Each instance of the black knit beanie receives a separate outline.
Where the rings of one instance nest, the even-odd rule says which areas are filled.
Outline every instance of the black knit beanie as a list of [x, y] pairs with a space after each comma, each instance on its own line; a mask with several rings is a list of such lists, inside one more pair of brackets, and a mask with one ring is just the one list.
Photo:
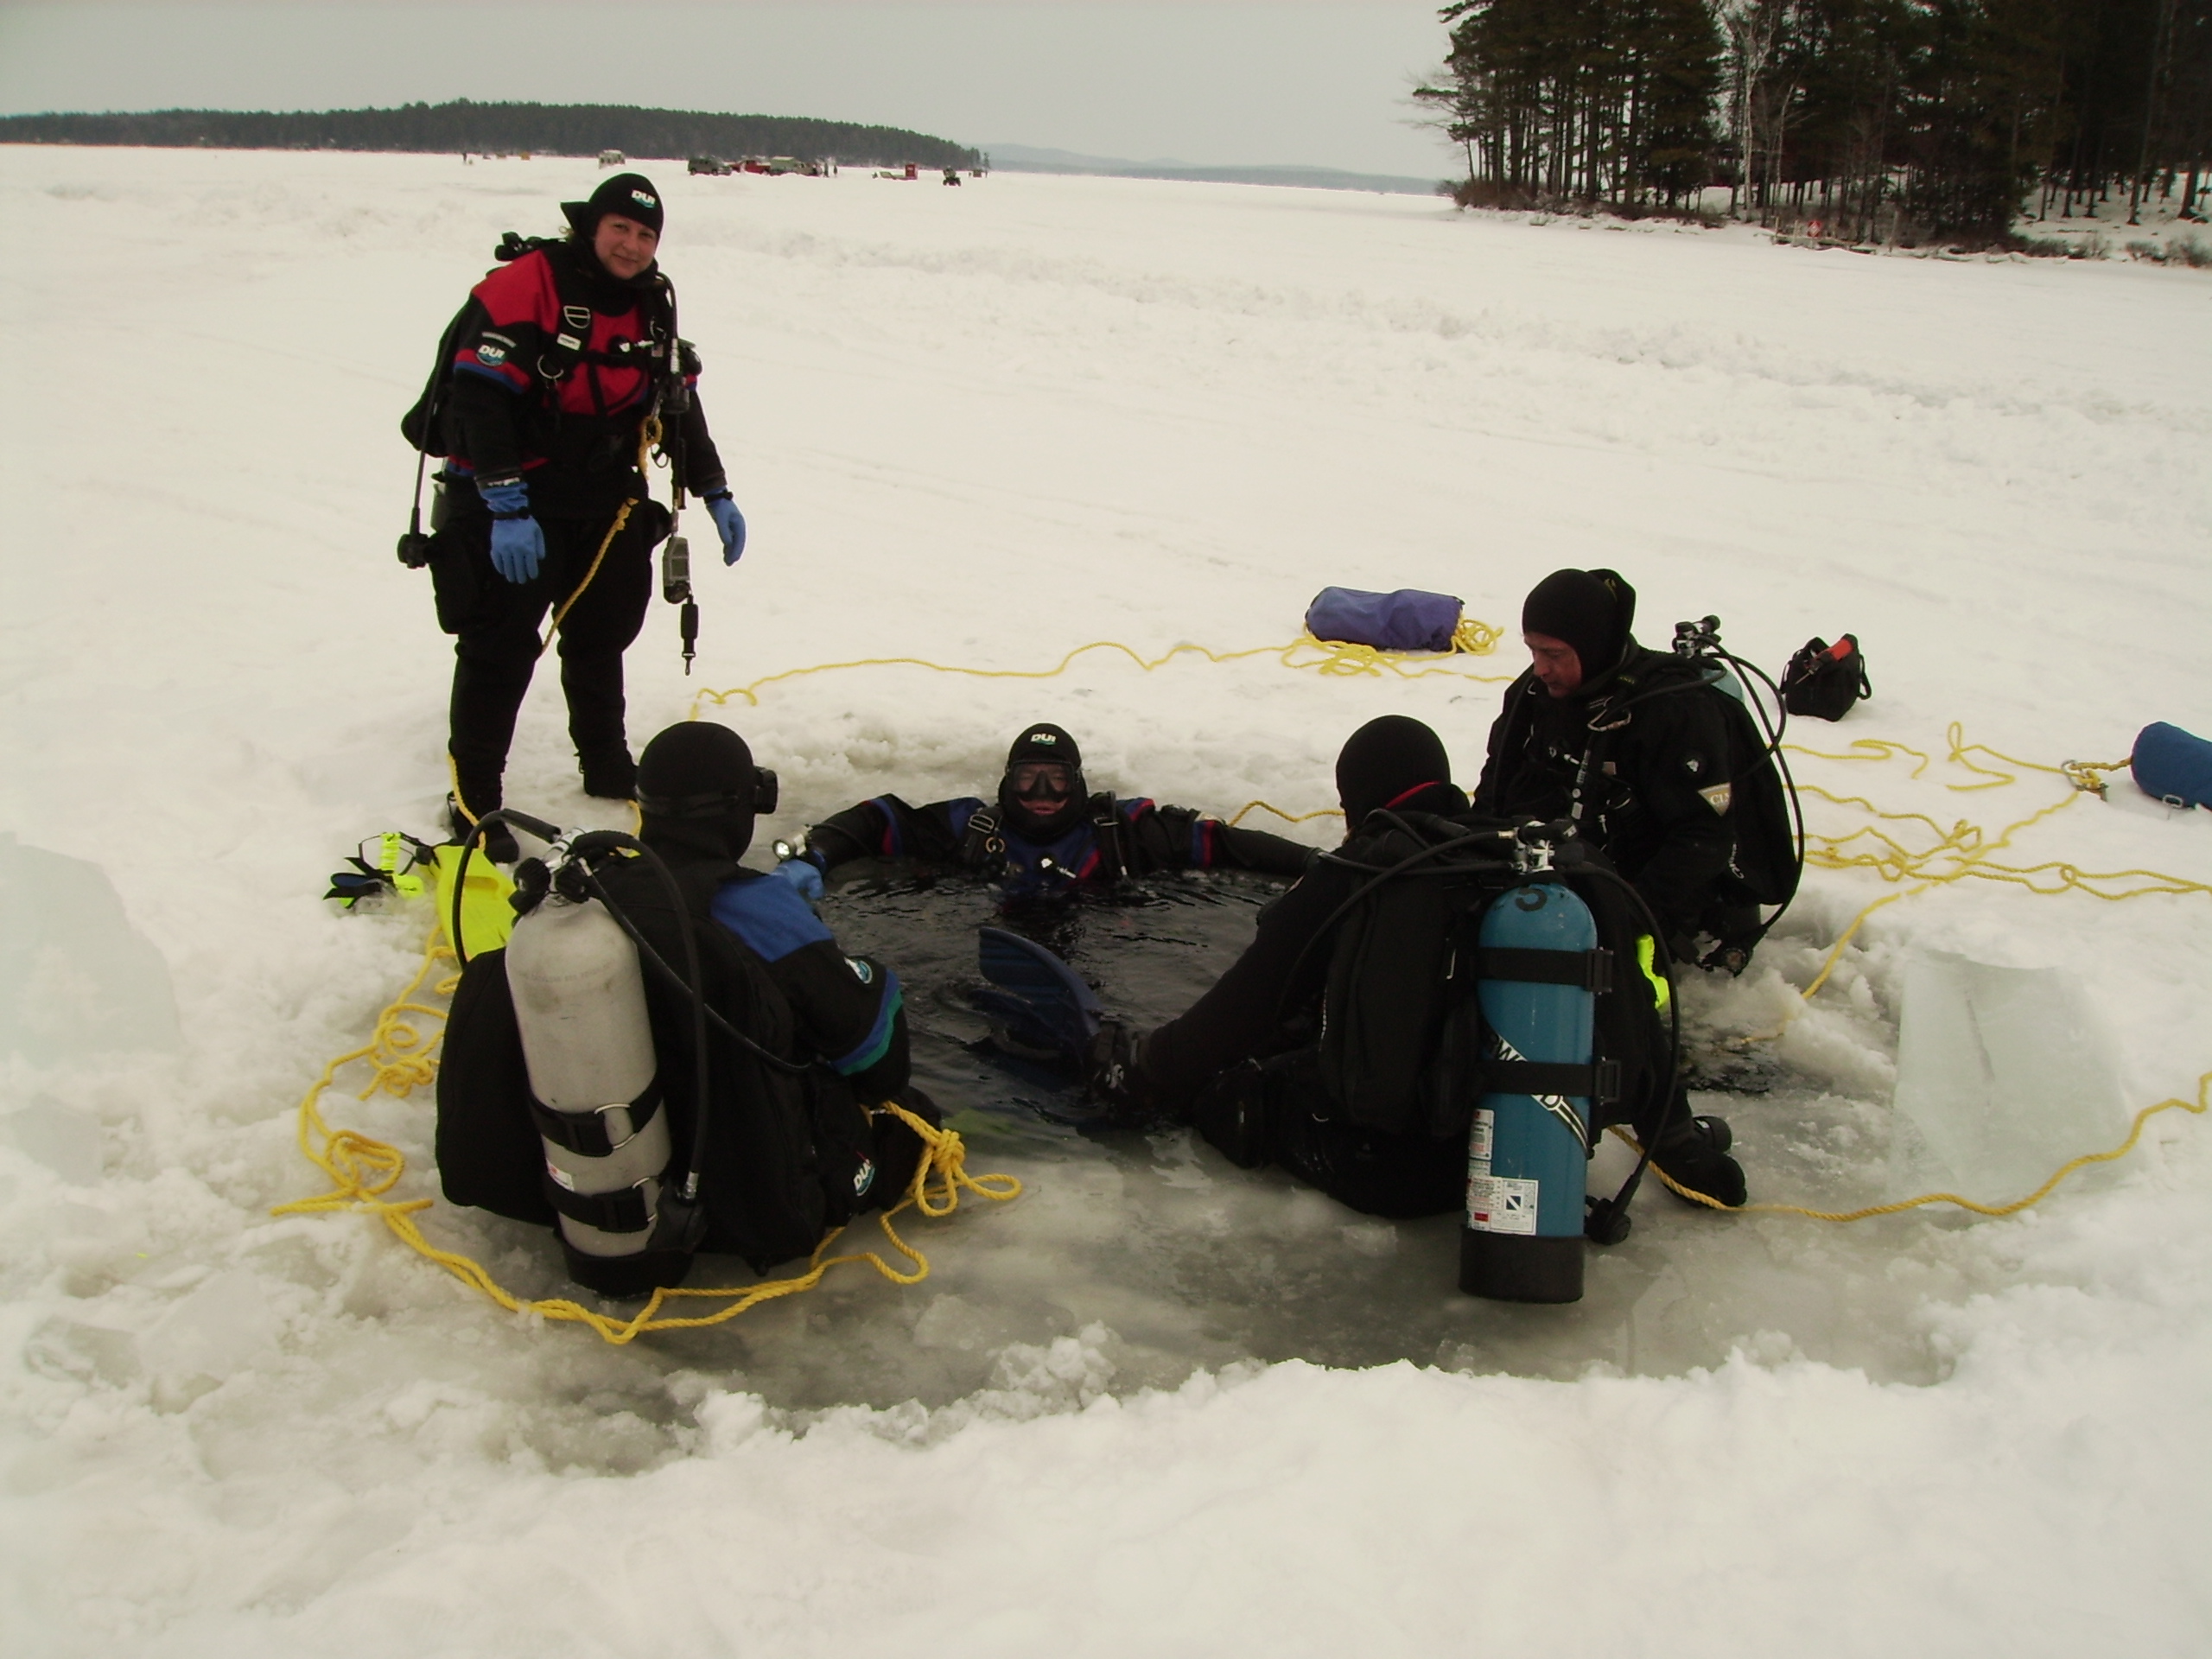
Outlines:
[[1336, 782], [1348, 830], [1356, 830], [1370, 811], [1387, 805], [1427, 784], [1451, 783], [1450, 762], [1440, 737], [1422, 721], [1392, 714], [1372, 720], [1356, 731], [1344, 743], [1336, 764]]
[[709, 721], [691, 721], [671, 726], [652, 739], [639, 757], [636, 792], [641, 817], [640, 839], [657, 850], [675, 849], [734, 861], [747, 849], [754, 830], [758, 775], [747, 743], [734, 730]]
[[609, 213], [618, 214], [646, 226], [658, 235], [664, 229], [664, 209], [659, 192], [643, 175], [622, 172], [602, 181], [587, 201], [562, 203], [563, 213], [580, 238], [588, 242], [594, 235], [601, 219]]
[[1551, 573], [1529, 593], [1524, 603], [1522, 622], [1522, 633], [1538, 633], [1559, 639], [1575, 649], [1586, 682], [1594, 681], [1618, 664], [1627, 647], [1635, 612], [1636, 591], [1616, 572], [1603, 569], [1586, 570], [1567, 569]]

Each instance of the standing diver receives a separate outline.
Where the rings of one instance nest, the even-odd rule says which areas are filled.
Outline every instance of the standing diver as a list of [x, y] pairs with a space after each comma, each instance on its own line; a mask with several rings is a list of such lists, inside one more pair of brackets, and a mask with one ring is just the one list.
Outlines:
[[[696, 395], [697, 359], [677, 336], [674, 291], [656, 261], [665, 213], [658, 191], [640, 174], [607, 178], [586, 201], [562, 204], [570, 231], [563, 240], [511, 238], [448, 335], [449, 357], [408, 425], [410, 440], [448, 458], [439, 482], [448, 514], [429, 550], [440, 626], [456, 637], [448, 745], [454, 789], [448, 808], [457, 834], [502, 802], [502, 778], [518, 710], [542, 649], [539, 628], [550, 610], [557, 633], [569, 726], [587, 794], [616, 800], [633, 796], [637, 772], [626, 739], [623, 653], [638, 633], [652, 592], [652, 550], [671, 530], [671, 513], [649, 498], [642, 463], [654, 445], [671, 463], [673, 488], [701, 497], [717, 529], [728, 564], [741, 556], [747, 533]], [[486, 853], [505, 863], [518, 852], [504, 823], [483, 837]]]
[[1295, 877], [1313, 861], [1314, 849], [1263, 831], [1239, 829], [1189, 809], [1087, 791], [1077, 740], [1058, 726], [1039, 721], [1023, 728], [1008, 752], [994, 804], [970, 796], [913, 807], [893, 794], [874, 798], [809, 829], [804, 850], [778, 872], [808, 891], [819, 891], [820, 873], [861, 857], [907, 858], [967, 870], [1023, 892], [1049, 891], [1175, 870], [1228, 868]]

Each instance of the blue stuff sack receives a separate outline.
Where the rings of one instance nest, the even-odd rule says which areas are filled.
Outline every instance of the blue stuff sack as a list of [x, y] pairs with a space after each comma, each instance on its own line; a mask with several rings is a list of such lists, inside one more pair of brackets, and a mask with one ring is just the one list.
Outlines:
[[2136, 740], [2130, 766], [2135, 781], [2145, 792], [2170, 804], [2185, 807], [2212, 805], [2212, 743], [2166, 722], [2155, 722], [2145, 728]]
[[1310, 604], [1304, 624], [1316, 639], [1353, 643], [1390, 651], [1448, 652], [1454, 649], [1454, 634], [1461, 621], [1462, 602], [1453, 596], [1407, 588], [1385, 594], [1331, 587], [1324, 588]]

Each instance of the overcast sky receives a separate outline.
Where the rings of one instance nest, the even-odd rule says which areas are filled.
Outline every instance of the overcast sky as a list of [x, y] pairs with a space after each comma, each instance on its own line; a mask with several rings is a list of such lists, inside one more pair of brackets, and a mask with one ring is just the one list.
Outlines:
[[169, 0], [135, 4], [79, 3], [0, 5], [0, 112], [194, 107], [313, 109], [453, 99], [605, 102], [815, 117], [903, 126], [972, 144], [1023, 143], [1104, 156], [1209, 164], [1295, 163], [1426, 176], [1450, 171], [1451, 151], [1433, 134], [1414, 128], [1409, 86], [1441, 61], [1447, 42], [1434, 4], [1381, 0], [1308, 3], [1009, 0], [985, 5], [915, 0], [813, 0], [813, 3], [517, 4], [500, 0], [429, 6], [393, 0], [292, 0], [220, 5]]

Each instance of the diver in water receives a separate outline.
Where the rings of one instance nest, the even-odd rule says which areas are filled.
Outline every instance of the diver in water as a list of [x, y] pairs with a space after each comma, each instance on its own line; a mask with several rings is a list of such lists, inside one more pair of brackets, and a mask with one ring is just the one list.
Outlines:
[[777, 872], [809, 892], [818, 891], [822, 873], [862, 857], [902, 858], [969, 871], [1021, 892], [1049, 892], [1178, 870], [1229, 868], [1288, 877], [1303, 874], [1316, 850], [1264, 831], [1240, 829], [1190, 809], [1087, 791], [1077, 742], [1064, 728], [1041, 721], [1026, 727], [1010, 747], [994, 802], [970, 796], [914, 807], [893, 794], [864, 801], [809, 829], [804, 850]]

